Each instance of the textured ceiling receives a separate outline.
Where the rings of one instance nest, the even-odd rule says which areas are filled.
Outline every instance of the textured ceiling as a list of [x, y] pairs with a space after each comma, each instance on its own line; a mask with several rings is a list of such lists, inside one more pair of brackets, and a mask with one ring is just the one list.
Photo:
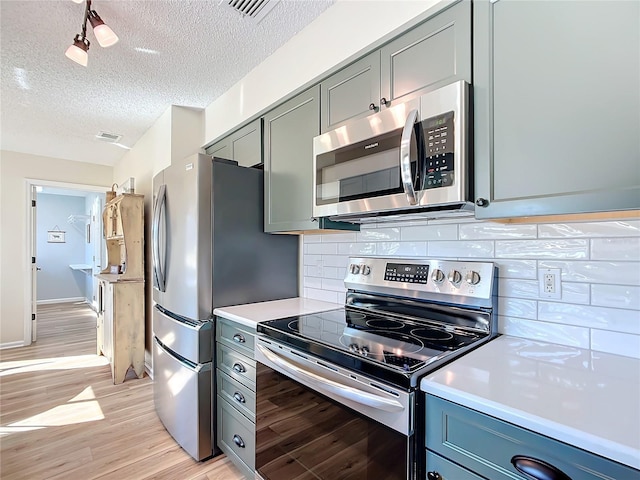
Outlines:
[[83, 67], [66, 58], [64, 52], [81, 28], [85, 6], [68, 0], [0, 0], [1, 105], [0, 124], [0, 148], [6, 150], [80, 161], [112, 165], [127, 152], [124, 148], [95, 139], [95, 135], [102, 131], [123, 135], [120, 144], [131, 147], [170, 105], [204, 108], [329, 7], [336, 0], [282, 0], [259, 24], [242, 16], [219, 0], [92, 1], [92, 7], [121, 39], [110, 48], [100, 48], [88, 24], [88, 37], [91, 42], [88, 67]]

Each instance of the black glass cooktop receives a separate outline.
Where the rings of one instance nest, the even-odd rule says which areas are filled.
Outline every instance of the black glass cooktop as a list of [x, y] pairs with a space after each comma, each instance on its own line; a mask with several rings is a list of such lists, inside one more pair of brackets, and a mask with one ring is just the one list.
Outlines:
[[385, 315], [347, 307], [339, 309], [312, 314], [268, 321], [258, 324], [258, 332], [292, 345], [302, 348], [306, 351], [339, 363], [344, 366], [374, 372], [376, 367], [392, 371], [403, 376], [409, 376], [455, 351], [478, 341], [484, 336], [475, 332], [464, 331], [454, 326]]

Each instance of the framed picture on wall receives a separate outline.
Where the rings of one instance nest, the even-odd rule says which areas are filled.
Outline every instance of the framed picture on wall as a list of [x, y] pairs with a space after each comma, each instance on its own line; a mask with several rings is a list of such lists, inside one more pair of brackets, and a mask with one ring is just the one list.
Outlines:
[[65, 231], [55, 230], [49, 230], [47, 236], [47, 242], [50, 243], [64, 243], [66, 242], [65, 237]]

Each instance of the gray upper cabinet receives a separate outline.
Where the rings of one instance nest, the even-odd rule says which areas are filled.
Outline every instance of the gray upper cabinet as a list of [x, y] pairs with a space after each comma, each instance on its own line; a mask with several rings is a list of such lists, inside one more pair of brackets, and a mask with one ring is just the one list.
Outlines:
[[477, 201], [476, 218], [491, 218], [640, 209], [640, 9], [640, 2], [618, 1], [484, 1], [474, 1], [474, 68], [475, 190]]
[[338, 128], [351, 120], [364, 117], [387, 107], [416, 98], [429, 91], [458, 80], [464, 80], [471, 83], [471, 1], [464, 0], [451, 6], [382, 47], [343, 69], [321, 82], [321, 127], [322, 133]]
[[387, 107], [413, 99], [427, 92], [461, 79], [471, 84], [472, 78], [472, 70], [471, 1], [465, 0], [455, 4], [381, 48], [381, 96], [379, 102]]
[[213, 156], [237, 161], [239, 165], [248, 167], [263, 163], [262, 158], [262, 119], [259, 118], [237, 130], [231, 134], [207, 148], [206, 153]]
[[347, 121], [367, 116], [376, 111], [379, 106], [380, 92], [380, 51], [375, 51], [336, 73], [327, 79], [321, 82], [321, 94], [322, 102], [321, 107], [322, 133], [336, 129]]
[[317, 222], [312, 222], [312, 172], [313, 156], [312, 139], [320, 133], [320, 86], [314, 86], [264, 115], [265, 228], [265, 232], [278, 232], [317, 229]]

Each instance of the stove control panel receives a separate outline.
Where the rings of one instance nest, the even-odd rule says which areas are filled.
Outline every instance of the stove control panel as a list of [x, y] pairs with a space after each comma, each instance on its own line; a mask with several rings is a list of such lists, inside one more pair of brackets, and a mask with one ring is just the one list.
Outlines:
[[352, 289], [375, 292], [389, 292], [395, 290], [405, 295], [409, 292], [414, 291], [414, 296], [435, 299], [441, 295], [454, 296], [460, 296], [481, 299], [491, 299], [493, 292], [496, 274], [495, 263], [489, 262], [419, 259], [381, 258], [375, 257], [351, 257], [345, 279], [345, 286]]

